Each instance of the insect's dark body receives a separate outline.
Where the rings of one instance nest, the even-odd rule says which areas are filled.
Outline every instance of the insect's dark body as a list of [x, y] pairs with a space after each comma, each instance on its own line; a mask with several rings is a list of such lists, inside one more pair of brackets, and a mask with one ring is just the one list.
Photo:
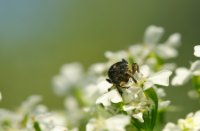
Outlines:
[[108, 72], [108, 76], [112, 82], [113, 83], [117, 85], [120, 85], [121, 82], [126, 82], [126, 83], [128, 82], [130, 77], [129, 78], [128, 71], [129, 71], [128, 67], [128, 63], [124, 61], [119, 61], [121, 62], [118, 62], [112, 65], [109, 70]]
[[118, 87], [121, 87], [128, 82], [131, 77], [136, 84], [138, 82], [134, 79], [133, 75], [134, 75], [136, 71], [139, 72], [139, 68], [137, 64], [135, 63], [134, 62], [131, 66], [131, 69], [129, 69], [129, 66], [127, 61], [123, 59], [122, 60], [122, 61], [116, 63], [111, 66], [108, 71], [108, 75], [109, 79], [107, 79], [107, 81], [114, 84]]

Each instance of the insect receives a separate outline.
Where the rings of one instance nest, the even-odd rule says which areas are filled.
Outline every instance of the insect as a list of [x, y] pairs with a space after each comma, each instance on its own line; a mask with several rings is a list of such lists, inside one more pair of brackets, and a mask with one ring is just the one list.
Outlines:
[[108, 71], [108, 75], [109, 79], [106, 79], [108, 82], [113, 84], [117, 86], [118, 87], [122, 87], [128, 82], [131, 77], [132, 79], [136, 84], [137, 82], [137, 81], [134, 77], [133, 75], [137, 72], [139, 72], [139, 67], [137, 63], [133, 63], [130, 68], [128, 62], [124, 59], [122, 59], [122, 60], [118, 62], [113, 64], [109, 69]]

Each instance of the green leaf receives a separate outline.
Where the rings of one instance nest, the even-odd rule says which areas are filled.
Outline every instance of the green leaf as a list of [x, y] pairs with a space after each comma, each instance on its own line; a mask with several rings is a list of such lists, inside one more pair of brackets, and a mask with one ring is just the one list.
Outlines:
[[148, 111], [147, 115], [148, 113], [147, 121], [150, 123], [147, 123], [148, 128], [152, 130], [153, 130], [154, 127], [156, 123], [157, 114], [158, 106], [158, 98], [156, 93], [154, 89], [153, 88], [149, 88], [149, 89], [145, 91], [145, 96], [146, 94], [147, 98], [149, 98], [154, 102], [154, 106], [153, 104], [152, 107], [150, 111]]
[[200, 76], [193, 76], [193, 84], [195, 88], [195, 89], [199, 94], [200, 96]]
[[35, 131], [42, 131], [38, 122], [36, 120], [34, 123], [34, 127]]

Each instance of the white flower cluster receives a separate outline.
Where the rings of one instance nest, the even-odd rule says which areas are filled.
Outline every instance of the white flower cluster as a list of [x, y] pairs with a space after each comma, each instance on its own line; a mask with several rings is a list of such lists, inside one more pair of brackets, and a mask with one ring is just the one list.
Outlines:
[[[181, 35], [178, 33], [171, 34], [166, 41], [160, 42], [161, 38], [164, 33], [164, 28], [152, 25], [147, 28], [144, 34], [144, 40], [140, 43], [132, 45], [126, 50], [122, 50], [115, 52], [109, 51], [105, 52], [106, 62], [102, 63], [96, 63], [90, 66], [87, 72], [84, 70], [81, 64], [77, 62], [66, 64], [61, 68], [60, 73], [53, 78], [53, 90], [57, 96], [65, 96], [64, 105], [64, 109], [61, 111], [49, 111], [47, 107], [41, 104], [40, 105], [41, 97], [39, 96], [31, 96], [19, 107], [17, 111], [11, 111], [4, 109], [0, 109], [0, 130], [17, 131], [35, 131], [80, 131], [84, 130], [89, 131], [102, 131], [106, 130], [111, 131], [142, 130], [150, 130], [157, 129], [156, 124], [165, 124], [160, 122], [160, 119], [164, 119], [165, 114], [171, 101], [165, 99], [166, 93], [163, 87], [170, 86], [170, 82], [173, 86], [179, 86], [185, 84], [190, 78], [194, 79], [195, 91], [199, 96], [200, 92], [200, 60], [197, 60], [191, 64], [190, 70], [184, 67], [176, 68], [176, 63], [168, 63], [165, 62], [178, 56], [177, 48], [181, 45]], [[179, 119], [178, 124], [168, 123], [162, 131], [168, 131], [199, 130], [199, 121], [200, 115], [199, 111], [194, 114], [189, 114], [186, 119]], [[117, 80], [118, 81], [113, 81], [108, 72], [113, 65], [117, 66], [118, 61], [126, 65], [127, 71], [123, 68], [119, 67], [119, 71], [112, 73]], [[200, 57], [200, 45], [194, 46], [194, 54], [196, 57]], [[171, 82], [170, 77], [175, 70], [175, 75]], [[137, 63], [140, 68], [135, 69], [133, 65]], [[129, 75], [121, 76], [126, 73], [128, 70]], [[122, 77], [128, 80], [123, 82]], [[2, 98], [0, 92], [0, 101]]]
[[63, 114], [58, 112], [49, 112], [46, 106], [39, 104], [42, 98], [40, 97], [42, 96], [34, 95], [32, 96], [31, 96], [25, 101], [22, 104], [15, 112], [4, 109], [0, 109], [0, 121], [1, 127], [0, 125], [0, 130], [13, 131], [35, 131], [33, 130], [40, 131], [67, 131], [65, 118]]
[[199, 131], [200, 129], [200, 111], [195, 112], [197, 113], [191, 113], [187, 115], [185, 119], [179, 119], [177, 123], [178, 124], [170, 123], [172, 122], [168, 123], [167, 124], [163, 130], [164, 131]]
[[[176, 69], [176, 75], [173, 79], [172, 81], [172, 85], [176, 86], [180, 86], [185, 84], [186, 83], [194, 76], [200, 76], [200, 60], [196, 60], [196, 61], [192, 63], [190, 69], [188, 69], [184, 67], [180, 67]], [[194, 54], [196, 57], [200, 57], [200, 45], [198, 45], [194, 47]]]

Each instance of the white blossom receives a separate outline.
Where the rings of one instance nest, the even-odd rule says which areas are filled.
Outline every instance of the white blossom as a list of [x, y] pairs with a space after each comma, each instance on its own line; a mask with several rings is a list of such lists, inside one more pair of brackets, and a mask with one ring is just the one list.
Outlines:
[[96, 119], [94, 118], [90, 119], [90, 120], [86, 126], [86, 131], [98, 131], [96, 130], [100, 131], [102, 130], [115, 131], [126, 131], [125, 127], [130, 123], [130, 117], [127, 117], [129, 116], [119, 114], [119, 115], [114, 116], [107, 119], [101, 118]]
[[62, 68], [61, 67], [60, 74], [54, 77], [53, 80], [53, 86], [54, 92], [58, 95], [64, 95], [69, 88], [73, 86], [78, 85], [81, 81], [81, 80], [83, 77], [83, 66], [82, 68], [81, 64], [77, 63], [72, 63], [70, 64], [65, 64]]
[[200, 57], [200, 45], [196, 45], [195, 47], [194, 45], [194, 54], [196, 57]]
[[167, 123], [165, 127], [162, 131], [181, 131], [180, 127], [173, 123], [169, 122], [170, 123]]
[[159, 27], [152, 25], [148, 27], [145, 32], [144, 37], [144, 42], [148, 44], [154, 44], [158, 43], [162, 36], [164, 32], [164, 29], [161, 27]]
[[179, 119], [177, 123], [178, 124], [168, 123], [163, 130], [164, 131], [186, 131], [184, 130], [192, 131], [199, 131], [200, 129], [200, 111], [195, 112], [197, 113], [189, 113], [186, 117], [185, 119]]
[[188, 82], [191, 77], [194, 76], [199, 76], [200, 74], [200, 60], [196, 60], [198, 61], [193, 62], [191, 65], [190, 69], [185, 68], [183, 67], [177, 68], [175, 73], [177, 74], [175, 76], [172, 80], [172, 85], [176, 86], [180, 86]]
[[[145, 66], [145, 68], [142, 68], [141, 72], [142, 74], [142, 78], [140, 78], [143, 82], [144, 80], [144, 88], [145, 90], [153, 86], [154, 85], [169, 86], [169, 77], [171, 76], [172, 72], [168, 70], [162, 70], [158, 72], [151, 75], [150, 74], [151, 71], [150, 70], [148, 66]], [[146, 77], [143, 77], [144, 76]]]
[[96, 104], [103, 104], [105, 106], [110, 106], [112, 102], [113, 103], [117, 103], [122, 102], [122, 98], [117, 90], [118, 89], [114, 89], [106, 93], [101, 96], [96, 100]]
[[113, 63], [119, 61], [123, 59], [127, 59], [128, 57], [128, 53], [125, 51], [120, 51], [116, 52], [106, 51], [104, 55], [105, 55], [105, 57]]

